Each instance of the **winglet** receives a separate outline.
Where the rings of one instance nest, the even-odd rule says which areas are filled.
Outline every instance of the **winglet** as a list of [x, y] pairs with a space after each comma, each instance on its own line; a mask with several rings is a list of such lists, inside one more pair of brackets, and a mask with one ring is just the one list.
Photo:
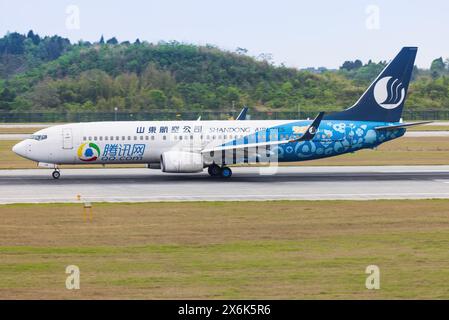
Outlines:
[[239, 114], [236, 119], [237, 120], [246, 120], [246, 116], [248, 109], [248, 107], [244, 106], [244, 107]]
[[305, 132], [300, 138], [291, 140], [290, 142], [294, 142], [307, 141], [311, 140], [315, 137], [316, 133], [325, 113], [326, 112], [320, 112], [310, 125]]

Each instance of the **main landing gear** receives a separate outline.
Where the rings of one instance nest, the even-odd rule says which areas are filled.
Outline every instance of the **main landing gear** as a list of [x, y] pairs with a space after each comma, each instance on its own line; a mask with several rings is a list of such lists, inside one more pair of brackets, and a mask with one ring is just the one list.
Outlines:
[[230, 178], [232, 175], [232, 170], [228, 167], [225, 166], [221, 167], [215, 164], [213, 164], [208, 167], [208, 172], [210, 176], [215, 177]]
[[55, 179], [59, 179], [60, 177], [60, 173], [59, 169], [55, 169], [52, 174], [52, 177]]

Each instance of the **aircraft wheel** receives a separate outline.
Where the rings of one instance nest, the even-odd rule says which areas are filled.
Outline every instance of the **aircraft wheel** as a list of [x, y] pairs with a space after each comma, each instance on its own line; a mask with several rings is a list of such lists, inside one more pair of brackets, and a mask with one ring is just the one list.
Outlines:
[[60, 172], [55, 170], [54, 172], [53, 170], [52, 177], [55, 179], [59, 179], [60, 177]]
[[213, 177], [220, 176], [222, 171], [221, 169], [218, 165], [214, 164], [213, 164], [208, 167], [208, 171], [209, 175]]
[[232, 170], [228, 167], [225, 167], [221, 168], [221, 177], [224, 178], [230, 178], [232, 175]]

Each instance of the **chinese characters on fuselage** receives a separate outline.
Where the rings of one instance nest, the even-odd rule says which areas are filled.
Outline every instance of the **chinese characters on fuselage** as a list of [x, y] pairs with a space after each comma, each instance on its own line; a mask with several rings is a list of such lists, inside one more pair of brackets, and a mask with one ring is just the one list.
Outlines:
[[[146, 133], [151, 134], [166, 134], [170, 133], [175, 134], [203, 133], [203, 127], [199, 125], [176, 125], [172, 126], [150, 126], [148, 127], [140, 126], [136, 128], [136, 134], [144, 134]], [[251, 133], [251, 127], [211, 127], [205, 132], [210, 133]], [[256, 128], [253, 132], [265, 131], [267, 128]]]
[[136, 128], [136, 133], [141, 134], [149, 133], [150, 134], [154, 134], [158, 133], [163, 134], [172, 133], [179, 134], [184, 133], [182, 134], [191, 133], [202, 133], [202, 126], [197, 126], [185, 125], [181, 126], [178, 125], [174, 126], [150, 126], [146, 128], [141, 126]]
[[101, 158], [102, 161], [138, 161], [142, 160], [144, 155], [145, 149], [145, 144], [106, 144], [103, 151]]

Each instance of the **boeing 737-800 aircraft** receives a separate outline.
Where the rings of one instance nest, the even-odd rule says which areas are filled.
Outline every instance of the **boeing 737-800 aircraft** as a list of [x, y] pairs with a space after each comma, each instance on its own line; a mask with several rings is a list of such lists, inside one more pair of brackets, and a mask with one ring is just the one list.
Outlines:
[[385, 68], [353, 106], [343, 111], [329, 114], [320, 113], [313, 121], [302, 120], [192, 121], [146, 121], [78, 123], [53, 126], [39, 131], [13, 147], [13, 151], [21, 156], [39, 163], [39, 165], [54, 168], [53, 175], [55, 179], [60, 177], [58, 166], [64, 164], [110, 164], [139, 163], [148, 164], [149, 168], [160, 169], [164, 172], [175, 173], [186, 173], [201, 172], [206, 167], [211, 176], [231, 177], [232, 172], [228, 165], [241, 163], [303, 161], [335, 156], [367, 148], [373, 148], [385, 142], [402, 136], [408, 126], [423, 123], [401, 123], [401, 116], [417, 51], [417, 47], [404, 47], [399, 53]]

